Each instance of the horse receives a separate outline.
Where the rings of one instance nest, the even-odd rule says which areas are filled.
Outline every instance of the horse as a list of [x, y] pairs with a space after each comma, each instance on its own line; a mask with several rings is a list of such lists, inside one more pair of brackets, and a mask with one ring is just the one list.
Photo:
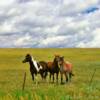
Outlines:
[[60, 68], [61, 80], [61, 84], [63, 84], [63, 73], [65, 75], [66, 81], [66, 82], [71, 81], [72, 76], [74, 76], [74, 74], [72, 72], [72, 65], [69, 61], [65, 62], [64, 59], [64, 57], [59, 57], [58, 63], [59, 63]]
[[[56, 82], [58, 83], [58, 74], [59, 74], [58, 58], [59, 58], [59, 55], [55, 55], [55, 57], [54, 59], [53, 62], [47, 62], [47, 66], [48, 66], [48, 71], [50, 73], [50, 76], [49, 77], [51, 82], [51, 76], [53, 78], [53, 83], [54, 83], [54, 75], [56, 74]], [[53, 77], [52, 76], [53, 76]]]
[[24, 63], [29, 62], [30, 67], [30, 71], [32, 78], [33, 82], [34, 80], [34, 75], [37, 75], [39, 73], [41, 75], [42, 79], [46, 79], [47, 73], [47, 63], [44, 61], [40, 61], [38, 62], [35, 60], [33, 58], [30, 54], [28, 54], [24, 57], [26, 58], [22, 61]]

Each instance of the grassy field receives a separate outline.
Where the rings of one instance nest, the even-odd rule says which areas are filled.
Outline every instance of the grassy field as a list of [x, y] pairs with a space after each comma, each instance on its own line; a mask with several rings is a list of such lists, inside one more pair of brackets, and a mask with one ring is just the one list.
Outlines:
[[[100, 49], [0, 49], [0, 100], [100, 100]], [[72, 82], [62, 85], [60, 83], [60, 76], [59, 79], [59, 84], [53, 83], [55, 84], [50, 84], [48, 78], [46, 82], [43, 82], [38, 74], [38, 81], [41, 82], [37, 85], [31, 80], [31, 76], [29, 70], [29, 65], [27, 64], [23, 64], [22, 61], [27, 53], [28, 53], [32, 54], [34, 58], [35, 58], [39, 61], [41, 60], [48, 61], [52, 61], [54, 57], [55, 54], [59, 54], [64, 56], [66, 60], [68, 60], [73, 63], [73, 71], [75, 75], [72, 80]], [[23, 91], [22, 92], [22, 87], [24, 74], [25, 72], [27, 73], [25, 90]], [[94, 76], [93, 81], [91, 85], [89, 83], [91, 79], [93, 73], [96, 68], [96, 72]]]

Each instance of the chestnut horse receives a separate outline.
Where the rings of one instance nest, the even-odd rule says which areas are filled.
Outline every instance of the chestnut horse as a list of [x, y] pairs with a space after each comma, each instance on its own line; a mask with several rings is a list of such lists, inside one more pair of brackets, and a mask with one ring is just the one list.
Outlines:
[[58, 61], [59, 55], [55, 55], [55, 57], [53, 61], [54, 62], [49, 62], [47, 63], [48, 69], [49, 73], [50, 71], [50, 77], [49, 75], [50, 79], [51, 82], [51, 76], [53, 76], [52, 79], [53, 77], [53, 84], [54, 82], [54, 75], [56, 74], [56, 80], [58, 84], [58, 80], [59, 68]]
[[60, 67], [61, 81], [61, 85], [63, 82], [63, 73], [65, 75], [66, 81], [66, 82], [71, 81], [72, 76], [74, 76], [74, 74], [72, 72], [72, 64], [71, 63], [67, 61], [67, 62], [64, 61], [64, 57], [59, 57], [59, 63]]
[[25, 60], [24, 58], [23, 63], [29, 62], [30, 67], [30, 71], [32, 78], [33, 82], [34, 80], [34, 75], [37, 75], [39, 73], [41, 75], [42, 79], [46, 79], [47, 73], [47, 63], [43, 61], [38, 62], [35, 60], [33, 58], [30, 54], [28, 54], [25, 56]]

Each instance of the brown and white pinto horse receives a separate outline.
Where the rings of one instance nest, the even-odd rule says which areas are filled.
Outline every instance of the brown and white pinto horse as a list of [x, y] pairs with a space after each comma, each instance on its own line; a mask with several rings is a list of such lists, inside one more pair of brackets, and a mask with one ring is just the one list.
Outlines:
[[[50, 72], [50, 76], [49, 76], [50, 77], [50, 81], [51, 81], [51, 77], [53, 78], [53, 83], [54, 83], [54, 75], [56, 74], [56, 80], [58, 84], [59, 65], [58, 65], [58, 58], [59, 58], [59, 55], [55, 55], [55, 57], [54, 59], [53, 62], [48, 62], [47, 65], [48, 66], [48, 72]], [[52, 77], [53, 76], [53, 77]]]
[[74, 74], [72, 72], [72, 64], [71, 63], [67, 61], [67, 62], [64, 61], [64, 57], [59, 57], [59, 63], [60, 67], [61, 81], [61, 85], [63, 82], [63, 73], [65, 75], [66, 81], [66, 82], [71, 81], [72, 76], [74, 76]]
[[46, 79], [47, 73], [47, 63], [44, 61], [40, 61], [38, 62], [35, 60], [33, 58], [30, 54], [28, 54], [25, 56], [25, 60], [24, 58], [23, 63], [29, 62], [30, 67], [30, 71], [32, 78], [33, 82], [34, 80], [34, 75], [37, 75], [39, 73], [41, 75], [42, 79]]

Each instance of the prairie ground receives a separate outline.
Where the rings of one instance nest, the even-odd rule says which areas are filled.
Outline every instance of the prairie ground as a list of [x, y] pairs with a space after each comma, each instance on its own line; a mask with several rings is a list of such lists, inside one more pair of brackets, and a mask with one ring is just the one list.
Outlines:
[[[7, 49], [0, 49], [0, 100], [100, 100], [100, 49], [93, 48], [89, 49], [74, 49], [76, 48], [68, 49], [43, 49], [21, 49], [15, 48], [9, 49], [5, 48]], [[56, 82], [53, 84], [49, 83], [49, 78], [47, 78], [46, 82], [44, 82], [42, 81], [40, 76], [38, 74], [38, 78], [39, 84], [36, 85], [31, 79], [31, 76], [29, 70], [29, 66], [27, 62], [27, 64], [23, 64], [22, 61], [27, 53], [29, 53], [38, 61], [42, 61], [40, 60], [47, 61], [53, 61], [54, 55], [57, 54], [64, 56], [66, 61], [67, 60], [70, 61], [73, 65], [73, 71], [75, 75], [72, 80], [72, 82], [62, 85], [60, 83], [60, 74], [59, 77], [59, 84], [56, 84]], [[26, 80], [25, 89], [26, 90], [22, 91], [22, 87], [24, 74], [26, 71]], [[92, 82], [90, 85], [90, 81], [95, 69], [96, 69], [96, 71], [93, 78]]]

